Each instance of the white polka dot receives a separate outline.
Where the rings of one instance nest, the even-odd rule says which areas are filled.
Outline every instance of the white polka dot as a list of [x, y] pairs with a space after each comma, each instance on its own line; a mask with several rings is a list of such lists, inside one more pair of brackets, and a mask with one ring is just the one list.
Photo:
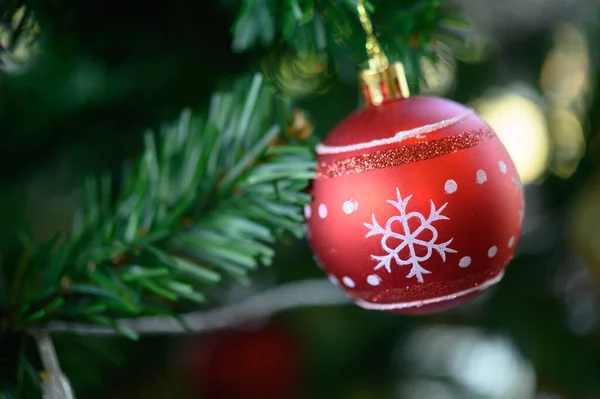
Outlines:
[[446, 192], [446, 193], [451, 194], [457, 191], [458, 186], [456, 182], [456, 181], [450, 179], [446, 181], [444, 188]]
[[502, 161], [498, 161], [500, 162], [498, 163], [500, 171], [504, 174], [507, 172], [507, 168], [506, 164]]
[[355, 200], [349, 201], [351, 200], [348, 200], [343, 203], [343, 209], [344, 213], [348, 214], [348, 215], [354, 212], [358, 209], [358, 202]]
[[482, 184], [486, 182], [487, 180], [487, 175], [485, 171], [480, 169], [476, 173], [476, 178], [477, 184]]
[[327, 208], [325, 204], [320, 204], [318, 209], [318, 213], [321, 219], [322, 218], [326, 218], [328, 213], [328, 212]]
[[306, 204], [304, 207], [304, 214], [306, 219], [310, 219], [312, 215], [312, 210], [310, 204]]
[[381, 279], [379, 276], [375, 275], [370, 275], [367, 277], [367, 281], [369, 285], [373, 286], [377, 286], [380, 284], [381, 280]]
[[342, 280], [345, 285], [350, 288], [354, 288], [355, 287], [355, 283], [350, 277], [344, 276]]
[[464, 268], [468, 267], [471, 263], [471, 258], [468, 256], [464, 256], [466, 257], [461, 258], [459, 262], [459, 267]]
[[513, 236], [509, 239], [508, 243], [508, 247], [511, 248], [512, 248], [515, 242], [515, 237]]
[[335, 286], [339, 286], [339, 282], [337, 278], [333, 275], [329, 275], [328, 277], [332, 284], [337, 285]]
[[492, 257], [496, 256], [498, 249], [496, 246], [492, 246], [488, 251], [488, 257], [490, 258], [494, 258]]

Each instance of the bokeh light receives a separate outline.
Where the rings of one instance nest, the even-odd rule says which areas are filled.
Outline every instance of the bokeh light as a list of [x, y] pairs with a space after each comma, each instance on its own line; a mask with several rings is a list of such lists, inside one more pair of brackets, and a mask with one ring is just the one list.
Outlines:
[[585, 152], [585, 135], [581, 115], [589, 105], [589, 92], [594, 83], [590, 75], [590, 65], [589, 44], [586, 37], [580, 29], [571, 24], [561, 23], [554, 28], [554, 45], [543, 64], [540, 75], [540, 87], [547, 100], [549, 108], [548, 115], [548, 123], [554, 147], [552, 164], [551, 168], [554, 174], [562, 178], [568, 178], [575, 172]]
[[520, 353], [513, 343], [508, 339], [499, 335], [489, 334], [482, 329], [465, 326], [431, 325], [417, 330], [400, 346], [397, 359], [400, 367], [410, 369], [415, 378], [400, 385], [398, 398], [407, 399], [436, 398], [459, 399], [477, 397], [492, 399], [532, 399], [536, 389], [536, 376], [532, 366]]
[[541, 177], [548, 168], [551, 145], [546, 119], [540, 105], [531, 99], [531, 90], [516, 85], [514, 88], [502, 91], [492, 92], [487, 96], [473, 102], [472, 106], [495, 131], [511, 156], [523, 183], [527, 184], [535, 182]]
[[554, 149], [551, 169], [554, 174], [562, 178], [569, 178], [576, 170], [580, 161], [585, 153], [585, 140], [583, 127], [579, 115], [575, 112], [567, 108], [556, 108], [549, 111], [547, 117], [549, 129], [553, 144]]
[[570, 24], [558, 24], [554, 30], [554, 46], [548, 55], [543, 65], [540, 76], [540, 86], [544, 94], [555, 106], [570, 106], [580, 100], [583, 95], [587, 93], [590, 87], [589, 55], [587, 39], [578, 28]]

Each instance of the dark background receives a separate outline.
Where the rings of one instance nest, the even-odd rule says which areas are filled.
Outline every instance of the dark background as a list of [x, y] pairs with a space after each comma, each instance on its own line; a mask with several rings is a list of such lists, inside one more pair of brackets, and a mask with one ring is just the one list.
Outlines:
[[[423, 91], [474, 105], [497, 130], [512, 154], [519, 169], [525, 173], [527, 214], [518, 253], [501, 284], [460, 309], [426, 317], [406, 317], [366, 311], [353, 306], [297, 310], [231, 332], [176, 339], [149, 337], [135, 343], [119, 338], [57, 337], [57, 348], [79, 398], [151, 398], [244, 397], [225, 392], [233, 386], [244, 387], [246, 397], [355, 398], [517, 399], [600, 398], [600, 339], [598, 297], [600, 282], [600, 189], [598, 128], [600, 104], [596, 82], [598, 70], [598, 4], [594, 1], [463, 1], [456, 2], [472, 25], [463, 44], [436, 48], [443, 57], [433, 71], [425, 68]], [[333, 46], [326, 51], [307, 55], [296, 54], [280, 43], [237, 53], [231, 50], [231, 29], [240, 2], [191, 1], [97, 2], [57, 1], [34, 2], [41, 33], [35, 47], [24, 52], [22, 65], [0, 76], [0, 172], [2, 176], [0, 251], [10, 250], [16, 227], [25, 222], [42, 238], [67, 227], [74, 207], [81, 202], [81, 179], [88, 174], [120, 168], [123, 159], [140, 153], [143, 131], [175, 118], [184, 106], [202, 110], [212, 92], [240, 74], [263, 70], [308, 113], [320, 138], [359, 105], [354, 68], [360, 61], [353, 46]], [[232, 291], [232, 296], [244, 296], [282, 282], [321, 276], [304, 241], [281, 246], [275, 267], [255, 273], [253, 286]], [[267, 352], [273, 364], [260, 363]], [[530, 159], [540, 160], [536, 168], [527, 165]], [[395, 6], [382, 0], [382, 8]]]

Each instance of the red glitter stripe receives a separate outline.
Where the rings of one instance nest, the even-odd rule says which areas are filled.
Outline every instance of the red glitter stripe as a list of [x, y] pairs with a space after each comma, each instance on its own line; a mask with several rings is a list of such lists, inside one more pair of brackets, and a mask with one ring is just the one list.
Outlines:
[[322, 180], [366, 172], [435, 158], [453, 153], [476, 146], [489, 140], [495, 136], [491, 130], [481, 130], [474, 132], [464, 132], [457, 135], [439, 139], [391, 149], [383, 151], [378, 151], [358, 156], [355, 156], [320, 164], [316, 171], [316, 180]]

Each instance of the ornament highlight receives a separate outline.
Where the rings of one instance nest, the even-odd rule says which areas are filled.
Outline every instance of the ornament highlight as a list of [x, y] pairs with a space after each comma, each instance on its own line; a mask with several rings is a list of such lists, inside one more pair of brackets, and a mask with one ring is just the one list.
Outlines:
[[402, 99], [387, 98], [382, 104], [357, 111], [344, 121], [317, 147], [318, 161], [317, 175], [312, 187], [313, 202], [305, 210], [311, 246], [330, 279], [362, 308], [413, 314], [434, 312], [453, 307], [480, 294], [484, 290], [500, 281], [518, 243], [524, 212], [522, 189], [518, 174], [507, 152], [491, 128], [470, 109], [446, 99], [416, 96]]

